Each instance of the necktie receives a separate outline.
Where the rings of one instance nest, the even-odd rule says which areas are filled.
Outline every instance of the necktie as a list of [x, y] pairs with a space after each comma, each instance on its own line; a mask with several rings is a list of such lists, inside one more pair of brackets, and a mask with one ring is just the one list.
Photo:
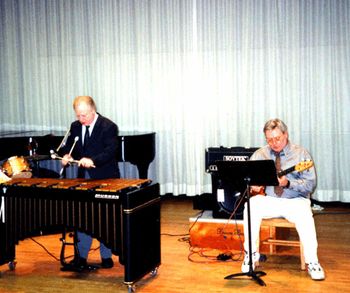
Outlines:
[[[276, 157], [275, 164], [277, 172], [277, 173], [281, 171], [281, 162], [280, 153], [276, 153]], [[279, 186], [274, 186], [274, 192], [279, 196], [281, 196], [283, 192], [283, 187]]]
[[89, 127], [91, 127], [87, 125], [86, 128], [84, 138], [84, 143], [83, 141], [84, 145], [84, 149], [85, 149], [89, 140], [90, 136], [89, 131]]

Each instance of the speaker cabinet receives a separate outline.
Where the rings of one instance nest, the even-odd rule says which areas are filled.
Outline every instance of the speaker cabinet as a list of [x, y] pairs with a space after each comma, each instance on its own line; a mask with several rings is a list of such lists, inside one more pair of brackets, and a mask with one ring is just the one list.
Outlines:
[[222, 218], [243, 219], [244, 201], [244, 193], [246, 188], [244, 184], [240, 185], [234, 184], [225, 180], [219, 178], [216, 174], [212, 174], [212, 208], [214, 218]]
[[218, 147], [220, 148], [208, 148], [206, 151], [206, 171], [211, 174], [212, 188], [211, 201], [211, 205], [214, 218], [222, 218], [243, 219], [244, 201], [243, 199], [246, 188], [245, 182], [240, 183], [231, 181], [222, 178], [218, 175], [215, 161], [247, 161], [258, 148], [231, 147], [233, 148]]

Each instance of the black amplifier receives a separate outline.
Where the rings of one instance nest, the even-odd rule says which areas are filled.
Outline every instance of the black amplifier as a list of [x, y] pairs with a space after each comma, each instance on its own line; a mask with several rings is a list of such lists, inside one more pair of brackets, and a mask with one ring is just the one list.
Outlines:
[[244, 182], [240, 183], [233, 181], [235, 180], [229, 181], [225, 180], [218, 175], [216, 161], [245, 161], [249, 160], [251, 156], [258, 148], [234, 147], [229, 148], [225, 147], [211, 147], [206, 149], [205, 156], [206, 172], [211, 174], [212, 188], [211, 201], [211, 205], [210, 209], [212, 210], [213, 218], [225, 218], [243, 219], [244, 201], [240, 200], [243, 195], [246, 187]]
[[258, 148], [235, 147], [228, 148], [220, 146], [222, 147], [210, 147], [206, 149], [205, 156], [205, 168], [207, 173], [217, 172], [217, 167], [215, 163], [217, 161], [248, 161], [251, 156]]

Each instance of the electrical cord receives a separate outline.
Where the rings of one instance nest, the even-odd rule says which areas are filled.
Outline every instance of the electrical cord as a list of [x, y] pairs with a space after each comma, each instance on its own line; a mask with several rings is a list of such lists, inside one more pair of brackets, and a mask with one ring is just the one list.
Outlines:
[[[192, 246], [190, 239], [188, 239], [189, 247], [189, 251], [188, 260], [192, 262], [201, 263], [214, 263], [226, 261], [238, 261], [242, 258], [243, 252], [243, 242], [239, 232], [238, 234], [240, 241], [240, 247], [241, 247], [239, 252], [234, 254], [229, 250], [225, 250], [219, 253], [214, 255], [206, 254], [206, 252], [214, 250], [215, 249], [204, 248], [200, 248]], [[229, 222], [234, 216], [238, 208], [242, 201], [243, 196], [235, 208], [230, 217], [225, 224], [223, 229], [220, 230], [220, 235], [221, 233], [226, 240], [225, 229]], [[196, 219], [189, 229], [189, 233], [198, 221], [204, 214], [204, 209], [198, 215]], [[202, 261], [194, 260], [195, 255], [206, 259], [206, 261]], [[238, 226], [237, 221], [235, 221], [236, 231], [238, 231]]]
[[[33, 238], [31, 237], [28, 238], [31, 240], [39, 246], [50, 256], [57, 261], [60, 261], [60, 258], [59, 258], [52, 253], [42, 244]], [[95, 248], [91, 248], [89, 251], [89, 253], [97, 250], [101, 247], [99, 246]], [[66, 259], [64, 260], [74, 257], [74, 255], [70, 255], [63, 258]]]

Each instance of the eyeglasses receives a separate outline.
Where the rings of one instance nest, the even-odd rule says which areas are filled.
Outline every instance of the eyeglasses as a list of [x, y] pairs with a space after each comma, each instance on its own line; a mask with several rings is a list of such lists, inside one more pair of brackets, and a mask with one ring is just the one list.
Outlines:
[[283, 140], [284, 136], [285, 135], [281, 135], [279, 136], [268, 138], [266, 136], [266, 140], [268, 144], [279, 143]]

